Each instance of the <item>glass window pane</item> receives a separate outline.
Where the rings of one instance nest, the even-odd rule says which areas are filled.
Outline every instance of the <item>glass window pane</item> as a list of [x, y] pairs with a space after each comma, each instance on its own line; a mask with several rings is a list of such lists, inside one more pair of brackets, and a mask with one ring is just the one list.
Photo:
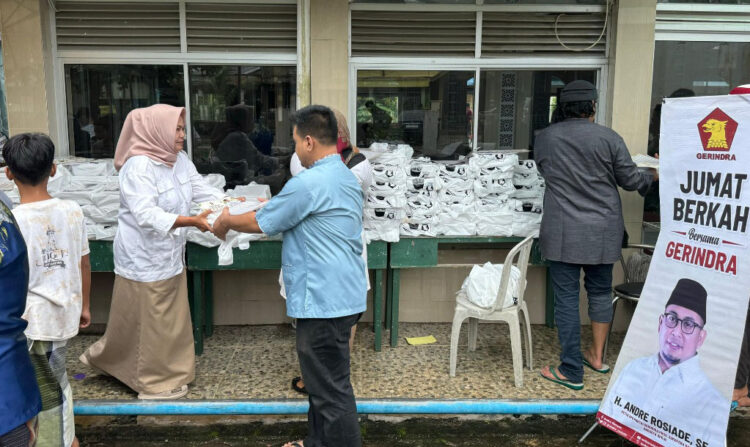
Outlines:
[[68, 128], [70, 155], [82, 157], [103, 158], [112, 158], [126, 116], [133, 109], [161, 103], [185, 107], [184, 81], [182, 65], [65, 65]]
[[[483, 150], [512, 149], [533, 149], [535, 135], [537, 131], [549, 126], [560, 90], [569, 82], [580, 79], [596, 84], [596, 70], [578, 71], [522, 71], [482, 70], [481, 75], [481, 88], [479, 102], [478, 127], [478, 149]], [[528, 158], [534, 158], [531, 152]]]
[[[657, 41], [655, 47], [651, 107], [651, 114], [648, 139], [648, 153], [653, 156], [659, 153], [659, 141], [662, 98], [669, 97], [720, 95], [728, 94], [731, 89], [739, 85], [750, 84], [750, 43]], [[653, 188], [645, 198], [644, 211], [644, 221], [659, 222], [659, 203], [658, 188]]]
[[437, 158], [449, 158], [455, 154], [466, 154], [471, 149], [472, 111], [474, 92], [474, 71], [400, 71], [362, 70], [357, 73], [357, 128], [356, 133], [358, 146], [365, 147], [376, 141], [403, 142], [411, 145], [416, 153]]
[[270, 185], [274, 194], [279, 191], [288, 177], [288, 160], [293, 150], [292, 130], [289, 118], [296, 105], [296, 68], [292, 66], [265, 67], [245, 65], [191, 65], [189, 69], [190, 78], [193, 161], [201, 173], [217, 172], [223, 174], [229, 187], [254, 181]]

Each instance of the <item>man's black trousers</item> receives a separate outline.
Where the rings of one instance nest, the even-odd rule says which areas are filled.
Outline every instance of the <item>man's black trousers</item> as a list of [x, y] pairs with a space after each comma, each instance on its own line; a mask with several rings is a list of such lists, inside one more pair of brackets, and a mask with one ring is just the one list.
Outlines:
[[361, 314], [328, 319], [297, 319], [296, 344], [303, 380], [309, 395], [308, 434], [304, 441], [305, 447], [361, 447], [361, 437], [354, 395], [350, 379], [350, 358], [349, 339], [352, 327], [358, 320]]

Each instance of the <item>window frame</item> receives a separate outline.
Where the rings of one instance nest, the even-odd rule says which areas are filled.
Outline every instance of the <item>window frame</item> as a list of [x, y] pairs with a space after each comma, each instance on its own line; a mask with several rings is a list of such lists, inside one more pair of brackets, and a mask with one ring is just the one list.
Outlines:
[[[488, 69], [523, 71], [548, 70], [595, 70], [597, 78], [596, 86], [599, 91], [599, 100], [597, 109], [596, 122], [602, 124], [608, 121], [608, 99], [609, 57], [612, 46], [613, 15], [614, 11], [609, 11], [609, 22], [605, 35], [606, 39], [605, 54], [601, 56], [568, 55], [556, 56], [526, 55], [513, 55], [489, 58], [481, 56], [483, 12], [575, 13], [604, 13], [607, 5], [484, 5], [481, 0], [477, 0], [476, 4], [429, 4], [350, 3], [348, 36], [349, 54], [349, 64], [348, 119], [350, 123], [356, 123], [356, 106], [358, 75], [358, 70], [407, 70], [473, 71], [475, 80], [473, 108], [475, 115], [478, 111], [482, 85], [480, 71]], [[352, 39], [352, 11], [387, 11], [392, 12], [423, 11], [427, 5], [431, 12], [463, 12], [472, 11], [476, 13], [475, 53], [473, 58], [463, 57], [405, 57], [401, 56], [379, 57], [364, 56], [352, 57], [351, 45]], [[477, 136], [479, 120], [474, 118], [472, 150], [477, 150]], [[352, 128], [354, 141], [357, 141], [357, 125]]]
[[[302, 102], [300, 83], [303, 78], [299, 74], [309, 67], [309, 55], [305, 58], [309, 44], [309, 16], [309, 0], [159, 0], [159, 1], [179, 4], [180, 24], [180, 52], [149, 51], [120, 51], [116, 52], [103, 50], [57, 51], [56, 20], [54, 7], [49, 9], [49, 30], [53, 67], [55, 126], [50, 130], [57, 142], [57, 157], [69, 157], [73, 155], [70, 146], [68, 127], [67, 98], [68, 93], [65, 78], [65, 65], [105, 65], [109, 64], [130, 65], [166, 65], [183, 67], [183, 89], [186, 114], [186, 134], [191, 135], [191, 121], [189, 69], [191, 65], [239, 65], [262, 66], [296, 66], [296, 107]], [[187, 52], [186, 31], [186, 3], [218, 3], [263, 4], [272, 3], [297, 5], [297, 48], [295, 52], [286, 54], [247, 52]], [[124, 0], [75, 0], [80, 2], [95, 3], [120, 2]], [[188, 137], [186, 147], [187, 153], [191, 160], [193, 154], [192, 139]], [[149, 0], [127, 0], [133, 3], [149, 3]]]

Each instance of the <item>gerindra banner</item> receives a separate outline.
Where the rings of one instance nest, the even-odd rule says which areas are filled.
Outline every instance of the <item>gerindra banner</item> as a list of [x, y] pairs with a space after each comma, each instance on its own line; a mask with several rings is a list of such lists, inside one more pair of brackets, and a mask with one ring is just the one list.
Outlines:
[[661, 229], [644, 288], [597, 417], [599, 423], [641, 446], [724, 447], [732, 392], [750, 294], [750, 224], [750, 96], [726, 96], [667, 99], [663, 106], [660, 142], [660, 181]]

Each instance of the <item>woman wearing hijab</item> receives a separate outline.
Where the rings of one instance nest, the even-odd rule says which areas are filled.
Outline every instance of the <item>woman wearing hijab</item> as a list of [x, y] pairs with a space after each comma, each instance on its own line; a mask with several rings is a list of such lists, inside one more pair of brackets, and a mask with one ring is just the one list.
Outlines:
[[184, 396], [194, 378], [195, 357], [184, 263], [185, 227], [195, 227], [203, 231], [212, 230], [206, 219], [208, 211], [196, 216], [189, 216], [190, 203], [221, 199], [223, 192], [209, 186], [182, 150], [185, 138], [185, 108], [158, 104], [151, 107], [136, 109], [128, 114], [115, 152], [115, 168], [119, 171], [120, 203], [117, 231], [114, 242], [115, 280], [109, 321], [104, 336], [90, 347], [79, 359], [84, 363], [116, 378], [138, 393], [138, 399], [174, 399]]
[[[333, 109], [338, 128], [337, 150], [340, 155], [342, 160], [355, 176], [363, 191], [363, 204], [369, 187], [372, 182], [372, 166], [365, 156], [359, 152], [359, 150], [351, 144], [350, 134], [346, 120], [344, 116], [339, 110]], [[295, 176], [305, 169], [302, 165], [296, 153], [290, 159], [290, 169], [292, 176]], [[302, 376], [297, 376], [292, 379], [291, 385], [293, 390], [303, 394], [307, 394]], [[362, 234], [363, 250], [362, 255], [365, 261], [365, 266], [367, 263], [367, 247], [364, 230]], [[349, 343], [351, 351], [353, 344], [356, 331], [356, 323], [352, 328]], [[279, 282], [281, 286], [281, 295], [286, 298], [283, 281], [280, 274]], [[365, 269], [367, 284], [367, 290], [370, 290], [369, 271]]]

